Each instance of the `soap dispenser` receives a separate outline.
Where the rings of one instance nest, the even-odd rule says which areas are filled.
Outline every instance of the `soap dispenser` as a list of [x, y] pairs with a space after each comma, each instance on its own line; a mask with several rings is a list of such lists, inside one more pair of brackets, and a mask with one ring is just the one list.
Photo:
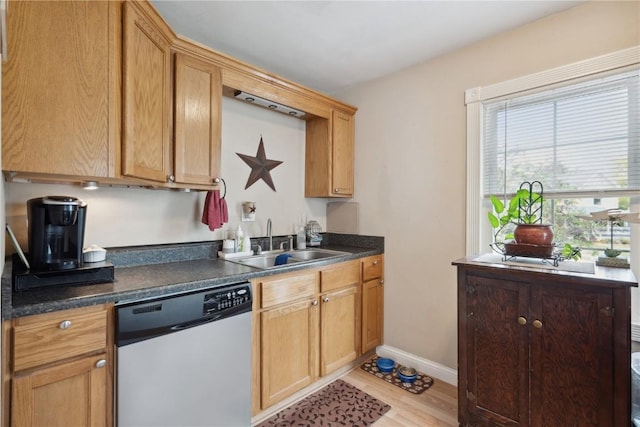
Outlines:
[[244, 250], [243, 246], [244, 244], [244, 235], [242, 229], [240, 225], [239, 224], [236, 233], [236, 248], [237, 252], [243, 252]]

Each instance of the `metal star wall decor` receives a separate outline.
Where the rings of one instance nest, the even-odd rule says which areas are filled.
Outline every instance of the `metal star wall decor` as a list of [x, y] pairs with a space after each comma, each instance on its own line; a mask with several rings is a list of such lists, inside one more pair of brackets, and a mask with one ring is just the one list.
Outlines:
[[261, 136], [257, 153], [255, 157], [243, 154], [235, 153], [252, 169], [246, 184], [245, 189], [249, 188], [253, 184], [261, 178], [273, 191], [276, 191], [273, 181], [270, 174], [270, 171], [282, 163], [282, 161], [272, 160], [266, 158], [263, 140]]

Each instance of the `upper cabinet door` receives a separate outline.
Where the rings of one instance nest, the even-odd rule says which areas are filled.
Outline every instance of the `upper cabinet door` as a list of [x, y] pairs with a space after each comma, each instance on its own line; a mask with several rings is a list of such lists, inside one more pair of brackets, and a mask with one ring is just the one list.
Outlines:
[[12, 53], [2, 68], [2, 157], [4, 170], [73, 176], [98, 177], [114, 177], [118, 142], [116, 86], [119, 62], [117, 58], [119, 37], [118, 6], [115, 2], [65, 2], [17, 1], [11, 3], [7, 11], [7, 32], [8, 50]]
[[342, 113], [334, 110], [332, 113], [332, 182], [333, 186], [332, 191], [333, 195], [338, 196], [352, 196], [354, 188], [354, 129], [353, 116]]
[[305, 197], [353, 197], [354, 186], [354, 116], [333, 109], [329, 119], [321, 117], [313, 117], [307, 120], [306, 124], [305, 177]]
[[161, 182], [173, 181], [171, 174], [171, 149], [170, 126], [171, 55], [170, 46], [170, 29], [161, 27], [161, 23], [151, 21], [131, 3], [126, 2], [124, 6], [124, 23], [123, 58], [124, 64], [123, 113], [123, 175]]
[[175, 53], [175, 178], [177, 183], [212, 185], [220, 173], [221, 131], [221, 112], [222, 78], [220, 69], [214, 65], [186, 54]]

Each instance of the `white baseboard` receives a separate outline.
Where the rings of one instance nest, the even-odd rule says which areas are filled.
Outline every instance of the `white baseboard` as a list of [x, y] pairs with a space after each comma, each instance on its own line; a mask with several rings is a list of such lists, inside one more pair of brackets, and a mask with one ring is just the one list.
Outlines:
[[632, 322], [631, 327], [631, 340], [636, 342], [640, 342], [640, 323]]
[[[440, 364], [417, 356], [387, 345], [383, 345], [376, 348], [376, 352], [379, 356], [391, 358], [400, 364], [412, 367], [419, 371], [457, 387], [458, 371]], [[638, 328], [640, 333], [640, 324]]]

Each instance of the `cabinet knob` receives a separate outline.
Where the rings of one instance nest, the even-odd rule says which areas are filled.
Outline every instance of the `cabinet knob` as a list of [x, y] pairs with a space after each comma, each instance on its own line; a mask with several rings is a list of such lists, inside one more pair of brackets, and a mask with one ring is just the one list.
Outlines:
[[65, 320], [61, 322], [58, 327], [59, 327], [59, 329], [65, 330], [71, 327], [72, 323], [70, 320]]
[[175, 176], [173, 175], [168, 175], [167, 177], [167, 181], [173, 183], [175, 180]]
[[384, 279], [380, 279], [379, 282], [382, 286], [384, 283]]
[[521, 316], [519, 317], [518, 318], [518, 323], [521, 325], [526, 325], [527, 323], [527, 319], [525, 317]]
[[533, 321], [533, 325], [534, 327], [539, 329], [542, 328], [543, 324], [540, 320], [537, 319]]
[[337, 193], [341, 192], [340, 191], [340, 189], [338, 188], [334, 188], [334, 192]]
[[313, 305], [311, 306], [317, 306], [318, 304], [318, 300], [313, 300], [311, 304]]
[[373, 263], [374, 266], [378, 264], [378, 260], [374, 260]]
[[329, 303], [329, 297], [325, 296], [324, 298], [323, 296], [323, 302], [327, 303], [328, 301]]
[[220, 183], [220, 181], [221, 181], [219, 177], [215, 177], [217, 178], [213, 178], [213, 183]]
[[98, 368], [102, 368], [106, 366], [107, 365], [107, 361], [105, 359], [101, 359], [97, 361], [95, 365], [97, 369]]

